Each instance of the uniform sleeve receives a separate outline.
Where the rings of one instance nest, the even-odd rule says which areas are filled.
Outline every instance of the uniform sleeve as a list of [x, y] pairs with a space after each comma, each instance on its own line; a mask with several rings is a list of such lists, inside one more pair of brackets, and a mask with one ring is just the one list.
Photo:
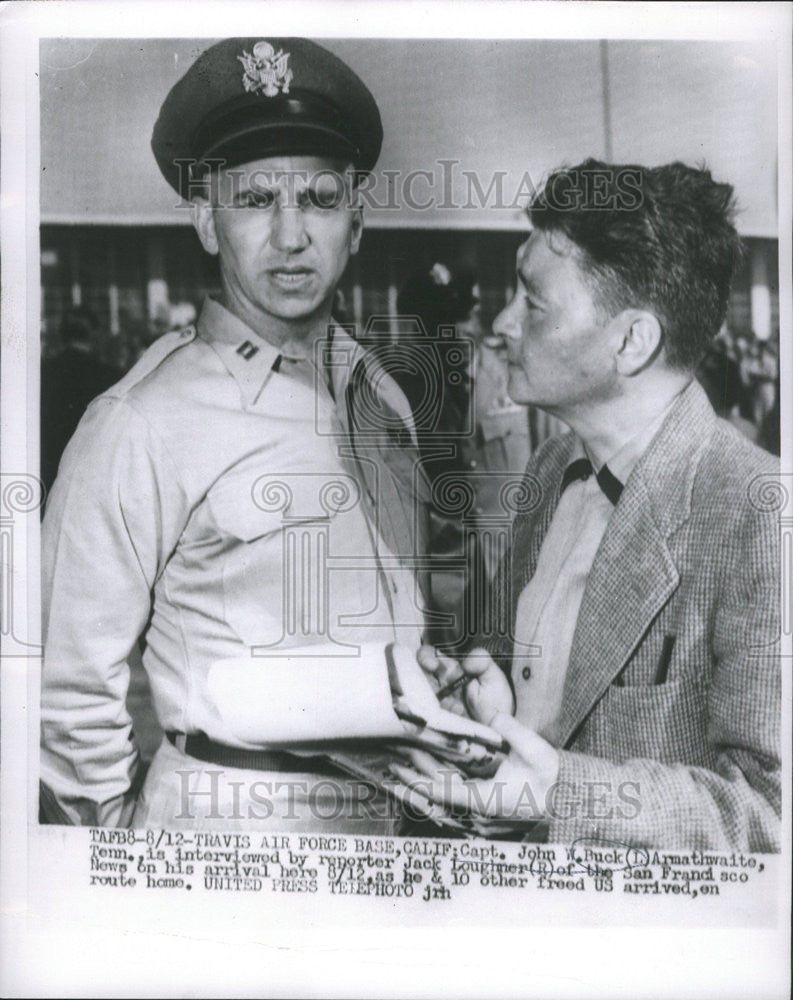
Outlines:
[[737, 849], [759, 852], [780, 850], [781, 781], [780, 734], [781, 693], [780, 674], [780, 557], [777, 521], [772, 515], [749, 511], [716, 611], [712, 643], [713, 669], [707, 700], [706, 735], [715, 763], [711, 769], [639, 759], [616, 762], [572, 752], [561, 751], [559, 778], [551, 806], [550, 840], [567, 843], [581, 836], [595, 836], [636, 846], [686, 845], [692, 848]]
[[187, 505], [175, 465], [161, 439], [127, 401], [104, 397], [91, 405], [66, 451], [47, 508], [42, 530], [42, 599], [44, 642], [41, 715], [42, 729], [41, 776], [45, 797], [74, 824], [114, 826], [129, 824], [134, 806], [132, 787], [139, 762], [125, 701], [130, 677], [128, 657], [145, 628], [151, 609], [152, 589], [179, 537], [187, 516]]

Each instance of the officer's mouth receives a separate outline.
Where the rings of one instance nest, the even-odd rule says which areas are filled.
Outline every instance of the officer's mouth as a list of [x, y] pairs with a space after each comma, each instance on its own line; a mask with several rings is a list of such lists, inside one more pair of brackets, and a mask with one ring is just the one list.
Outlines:
[[311, 269], [300, 267], [291, 267], [289, 268], [274, 268], [269, 270], [268, 273], [273, 282], [283, 289], [290, 290], [294, 290], [299, 289], [308, 282], [313, 273]]

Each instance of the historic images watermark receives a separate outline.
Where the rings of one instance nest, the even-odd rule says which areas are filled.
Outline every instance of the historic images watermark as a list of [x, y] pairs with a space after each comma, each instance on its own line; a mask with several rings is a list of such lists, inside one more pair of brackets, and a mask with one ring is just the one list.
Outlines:
[[780, 473], [775, 475], [766, 474], [755, 477], [747, 486], [747, 498], [751, 507], [762, 515], [778, 518], [781, 579], [781, 599], [780, 636], [769, 636], [769, 641], [756, 649], [757, 655], [778, 655], [789, 659], [791, 654], [780, 647], [780, 639], [789, 639], [793, 632], [793, 473]]
[[29, 473], [1, 473], [0, 478], [0, 635], [3, 657], [24, 657], [41, 655], [41, 645], [36, 641], [32, 641], [29, 632], [30, 625], [18, 611], [21, 595], [17, 591], [20, 567], [24, 566], [26, 558], [26, 534], [20, 527], [20, 520], [30, 516], [38, 517], [38, 513], [44, 502], [44, 488], [39, 478]]
[[[438, 159], [429, 166], [407, 170], [389, 169], [362, 175], [352, 168], [324, 169], [314, 172], [298, 169], [280, 169], [227, 166], [227, 160], [220, 158], [205, 159], [182, 158], [175, 160], [185, 200], [173, 205], [182, 209], [191, 199], [211, 197], [215, 208], [269, 208], [278, 200], [281, 207], [310, 207], [325, 210], [360, 207], [386, 212], [495, 209], [513, 213], [525, 208], [543, 188], [548, 210], [573, 212], [586, 202], [595, 211], [628, 211], [637, 209], [643, 202], [641, 170], [632, 166], [612, 167], [606, 164], [578, 169], [584, 183], [573, 190], [566, 178], [559, 174], [546, 185], [544, 176], [535, 180], [527, 170], [517, 179], [506, 170], [495, 170], [488, 173], [464, 168], [460, 159]], [[223, 184], [212, 183], [221, 172]]]
[[539, 802], [528, 781], [517, 787], [514, 782], [489, 781], [486, 794], [476, 782], [460, 784], [461, 771], [449, 766], [438, 768], [439, 783], [417, 776], [408, 796], [397, 776], [380, 784], [342, 775], [317, 778], [247, 776], [235, 769], [199, 766], [178, 768], [180, 809], [173, 819], [189, 828], [198, 821], [271, 821], [287, 824], [307, 815], [323, 823], [343, 818], [351, 823], [391, 819], [423, 821], [432, 811], [428, 804], [439, 798], [454, 803], [445, 807], [454, 819], [497, 816], [500, 823], [531, 824], [541, 819], [578, 820], [595, 825], [598, 821], [616, 819], [629, 822], [640, 817], [642, 810], [642, 790], [639, 782], [586, 781], [575, 787], [564, 781], [555, 782]]
[[[444, 473], [430, 479], [426, 474], [426, 463], [452, 456], [475, 431], [471, 416], [454, 430], [439, 430], [437, 422], [446, 392], [457, 389], [471, 365], [476, 345], [470, 338], [454, 337], [444, 328], [428, 333], [417, 316], [398, 317], [410, 330], [396, 342], [379, 334], [385, 316], [372, 316], [362, 337], [367, 345], [369, 362], [365, 370], [354, 342], [335, 343], [331, 334], [314, 344], [315, 399], [321, 398], [320, 379], [338, 377], [354, 395], [349, 428], [330, 427], [315, 413], [315, 434], [335, 436], [340, 466], [296, 473], [264, 472], [239, 483], [239, 501], [248, 505], [250, 514], [281, 530], [283, 543], [281, 634], [252, 648], [252, 655], [288, 655], [297, 642], [317, 636], [349, 654], [338, 613], [333, 613], [335, 588], [351, 571], [372, 579], [372, 601], [382, 600], [376, 578], [391, 556], [339, 553], [330, 544], [332, 519], [363, 507], [377, 525], [394, 515], [384, 505], [378, 456], [387, 451], [387, 466], [398, 464], [412, 526], [421, 524], [423, 508], [429, 507], [459, 524], [461, 546], [440, 558], [429, 553], [419, 536], [398, 556], [417, 576], [440, 568], [466, 582], [465, 600], [446, 623], [454, 646], [477, 634], [480, 640], [511, 637], [509, 587], [495, 595], [481, 571], [483, 558], [495, 565], [508, 553], [511, 527], [515, 514], [532, 512], [543, 498], [538, 480], [524, 473], [495, 472], [483, 469]], [[410, 428], [388, 399], [387, 387], [406, 373], [422, 382], [421, 403], [411, 415]], [[485, 485], [498, 496], [498, 508], [483, 518], [476, 505], [477, 491]], [[478, 533], [485, 553], [473, 543]], [[408, 447], [414, 439], [420, 450]]]

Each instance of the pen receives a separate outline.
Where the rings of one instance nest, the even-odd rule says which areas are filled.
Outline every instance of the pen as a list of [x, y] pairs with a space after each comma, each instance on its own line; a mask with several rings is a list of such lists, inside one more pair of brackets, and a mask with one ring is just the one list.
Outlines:
[[441, 688], [436, 692], [436, 696], [439, 701], [461, 688], [464, 688], [470, 681], [474, 679], [474, 675], [463, 674], [453, 681]]

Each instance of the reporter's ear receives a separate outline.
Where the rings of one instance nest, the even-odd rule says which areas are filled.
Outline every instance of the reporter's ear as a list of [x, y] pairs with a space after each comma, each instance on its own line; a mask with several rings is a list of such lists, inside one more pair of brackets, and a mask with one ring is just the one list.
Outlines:
[[630, 377], [638, 374], [650, 365], [658, 355], [662, 347], [663, 333], [660, 322], [654, 314], [646, 310], [629, 309], [622, 312], [612, 321], [619, 333], [620, 344], [615, 357], [616, 370], [623, 376]]

